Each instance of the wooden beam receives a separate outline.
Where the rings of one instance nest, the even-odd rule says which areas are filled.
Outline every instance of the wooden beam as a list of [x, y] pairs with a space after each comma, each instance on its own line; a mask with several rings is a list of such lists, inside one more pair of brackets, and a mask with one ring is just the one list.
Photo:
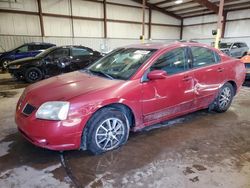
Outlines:
[[198, 3], [204, 6], [210, 10], [216, 13], [217, 15], [219, 12], [219, 7], [216, 5], [207, 0], [193, 0], [193, 1]]
[[103, 19], [104, 23], [103, 21], [104, 27], [104, 38], [107, 38], [107, 13], [106, 2], [107, 4], [106, 0], [103, 0], [103, 6], [104, 20]]
[[[146, 1], [146, 6], [152, 9], [153, 10], [159, 11], [160, 12], [164, 14], [175, 18], [181, 20], [181, 17], [171, 12], [165, 10], [155, 5], [151, 4], [147, 2]], [[132, 0], [133, 1], [141, 4], [143, 3], [142, 1], [144, 0]]]
[[38, 6], [38, 11], [40, 23], [41, 35], [43, 38], [45, 35], [44, 26], [43, 17], [42, 13], [41, 0], [37, 0]]

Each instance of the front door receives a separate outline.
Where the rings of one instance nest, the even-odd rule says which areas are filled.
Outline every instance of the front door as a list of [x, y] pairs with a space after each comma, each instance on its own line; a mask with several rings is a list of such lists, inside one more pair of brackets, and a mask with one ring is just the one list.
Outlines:
[[44, 62], [45, 60], [45, 66], [46, 74], [50, 76], [57, 75], [64, 72], [65, 68], [70, 63], [69, 59], [70, 61], [69, 55], [70, 57], [70, 52], [69, 48], [64, 48], [58, 48], [51, 52], [45, 57]]
[[155, 63], [151, 66], [150, 71], [155, 70], [165, 70], [168, 76], [163, 79], [153, 80], [149, 80], [142, 83], [143, 95], [142, 103], [143, 105], [143, 120], [146, 125], [159, 122], [166, 119], [179, 115], [191, 110], [193, 107], [194, 94], [193, 91], [194, 82], [193, 78], [193, 74], [189, 72], [189, 60], [186, 46], [181, 48], [177, 48], [167, 52], [158, 58]]

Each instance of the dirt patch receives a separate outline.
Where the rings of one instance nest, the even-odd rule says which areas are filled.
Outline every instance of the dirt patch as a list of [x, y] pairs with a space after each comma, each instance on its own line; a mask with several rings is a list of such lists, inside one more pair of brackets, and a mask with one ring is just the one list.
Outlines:
[[19, 93], [15, 91], [1, 91], [0, 94], [0, 98], [11, 98], [17, 94]]

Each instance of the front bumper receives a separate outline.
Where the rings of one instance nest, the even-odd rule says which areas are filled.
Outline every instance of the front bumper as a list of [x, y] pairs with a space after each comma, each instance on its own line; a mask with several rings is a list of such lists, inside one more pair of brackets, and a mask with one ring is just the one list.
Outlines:
[[81, 139], [82, 131], [79, 131], [79, 126], [81, 126], [81, 119], [75, 120], [56, 121], [42, 120], [36, 119], [34, 113], [29, 116], [24, 115], [23, 113], [17, 110], [15, 117], [15, 120], [18, 127], [19, 132], [30, 142], [35, 145], [40, 147], [52, 150], [56, 150], [60, 151], [67, 150], [79, 149], [81, 144]]

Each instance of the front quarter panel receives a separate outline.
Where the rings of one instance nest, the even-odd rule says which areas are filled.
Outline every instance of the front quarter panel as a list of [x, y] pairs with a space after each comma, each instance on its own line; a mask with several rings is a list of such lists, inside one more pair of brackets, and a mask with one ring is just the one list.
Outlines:
[[78, 117], [83, 120], [78, 128], [78, 132], [82, 131], [86, 124], [93, 114], [99, 110], [99, 109], [112, 104], [123, 104], [129, 107], [132, 111], [135, 117], [135, 125], [137, 128], [144, 125], [142, 125], [141, 98], [142, 94], [141, 93], [141, 85], [140, 80], [132, 80], [128, 81], [124, 81], [121, 85], [114, 87], [105, 89], [95, 93], [91, 94], [90, 93], [85, 95], [76, 97], [70, 100], [71, 106], [70, 111], [72, 112], [68, 115]]

